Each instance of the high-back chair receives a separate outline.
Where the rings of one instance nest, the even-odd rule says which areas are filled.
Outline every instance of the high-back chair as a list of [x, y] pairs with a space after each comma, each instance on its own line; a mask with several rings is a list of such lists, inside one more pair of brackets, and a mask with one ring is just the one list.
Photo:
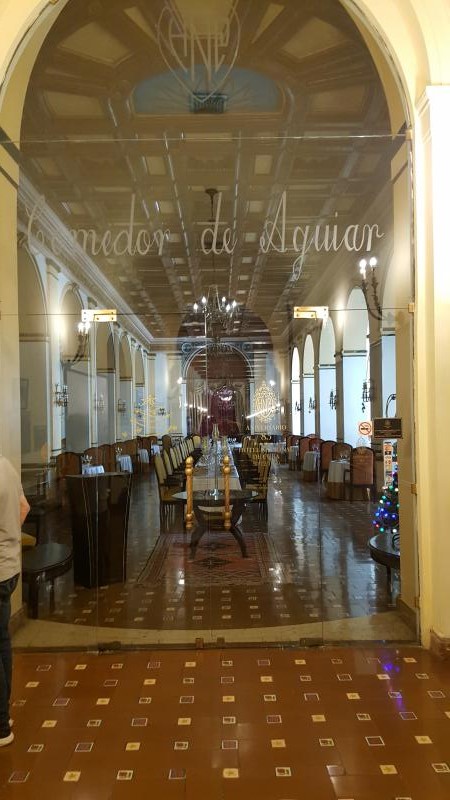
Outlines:
[[343, 442], [338, 442], [333, 445], [332, 451], [332, 460], [336, 460], [349, 459], [352, 451], [352, 447], [350, 444]]
[[321, 479], [329, 474], [328, 473], [329, 464], [332, 459], [333, 446], [337, 443], [333, 440], [325, 440], [321, 441], [320, 448], [320, 475]]
[[367, 490], [370, 494], [371, 499], [375, 501], [375, 453], [372, 448], [361, 446], [352, 449], [350, 457], [350, 469], [344, 471], [344, 485], [349, 487], [350, 493], [350, 499], [352, 502], [354, 489], [358, 489]]
[[160, 519], [161, 523], [167, 526], [169, 515], [176, 507], [183, 507], [183, 504], [178, 500], [173, 497], [180, 490], [180, 486], [171, 486], [167, 484], [170, 478], [166, 472], [161, 455], [155, 454], [154, 460], [155, 470], [157, 477], [160, 506]]
[[92, 447], [88, 448], [84, 451], [84, 455], [90, 457], [92, 466], [102, 466], [103, 464], [102, 457], [103, 453], [102, 448], [97, 446], [98, 447]]
[[172, 446], [172, 440], [170, 435], [168, 434], [164, 434], [161, 438], [161, 439], [163, 450], [169, 451]]
[[257, 504], [260, 515], [267, 519], [268, 515], [268, 510], [267, 501], [269, 477], [271, 468], [271, 455], [266, 453], [261, 458], [258, 471], [258, 479], [257, 483], [249, 485], [245, 488], [250, 488], [257, 491], [257, 495], [252, 499], [252, 504]]
[[105, 444], [100, 447], [102, 452], [101, 457], [105, 472], [117, 472], [116, 457], [116, 450], [114, 444]]
[[303, 461], [305, 453], [310, 450], [309, 446], [311, 435], [307, 436], [300, 437], [298, 445], [299, 449], [298, 454], [298, 468], [302, 470]]

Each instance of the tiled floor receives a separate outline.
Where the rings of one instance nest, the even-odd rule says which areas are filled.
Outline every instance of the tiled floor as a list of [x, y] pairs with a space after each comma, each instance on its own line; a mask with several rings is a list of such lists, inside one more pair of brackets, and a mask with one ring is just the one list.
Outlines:
[[0, 792], [2, 799], [46, 797], [76, 800], [117, 798], [235, 800], [255, 798], [265, 800], [441, 800], [450, 797], [450, 666], [433, 659], [429, 653], [417, 648], [342, 648], [288, 649], [171, 650], [107, 654], [19, 654], [15, 655], [12, 715], [14, 720], [15, 743], [0, 751]]
[[[56, 581], [56, 609], [51, 613], [46, 588], [41, 589], [39, 619], [86, 628], [86, 638], [98, 636], [94, 629], [116, 630], [116, 638], [123, 640], [123, 630], [133, 630], [144, 634], [149, 631], [188, 632], [204, 638], [209, 631], [222, 632], [227, 641], [245, 641], [245, 633], [235, 636], [234, 631], [248, 632], [248, 641], [283, 641], [289, 628], [293, 629], [292, 641], [301, 641], [303, 637], [321, 639], [326, 636], [325, 627], [333, 633], [330, 640], [360, 639], [415, 640], [415, 635], [395, 613], [399, 582], [395, 581], [392, 595], [388, 592], [385, 568], [374, 563], [370, 557], [367, 544], [372, 531], [373, 506], [367, 502], [329, 501], [324, 486], [302, 482], [299, 473], [280, 465], [270, 484], [268, 521], [263, 520], [252, 507], [246, 513], [242, 523], [251, 558], [243, 560], [235, 540], [228, 534], [214, 534], [203, 538], [192, 563], [189, 559], [189, 537], [183, 530], [181, 515], [173, 520], [169, 530], [160, 534], [157, 490], [154, 473], [134, 476], [129, 532], [126, 583], [88, 589], [74, 585], [71, 572]], [[71, 541], [70, 524], [67, 511], [49, 516], [46, 536], [60, 541]], [[347, 632], [353, 620], [360, 634]], [[187, 643], [185, 632], [179, 636], [180, 644]], [[273, 634], [259, 636], [261, 628]], [[386, 621], [385, 631], [381, 623], [384, 614]]]

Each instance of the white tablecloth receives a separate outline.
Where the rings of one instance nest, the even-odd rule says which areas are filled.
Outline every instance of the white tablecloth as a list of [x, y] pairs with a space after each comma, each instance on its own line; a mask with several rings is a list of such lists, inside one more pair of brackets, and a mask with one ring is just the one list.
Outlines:
[[148, 450], [144, 449], [139, 449], [138, 454], [139, 452], [139, 458], [141, 462], [142, 463], [144, 463], [148, 464], [150, 459], [149, 458], [149, 454]]
[[128, 455], [121, 455], [116, 457], [116, 462], [118, 466], [120, 471], [133, 473], [131, 457]]
[[344, 472], [350, 468], [350, 460], [332, 460], [329, 464], [327, 484], [327, 495], [333, 499], [344, 499]]
[[85, 475], [91, 475], [104, 474], [104, 467], [101, 465], [96, 466], [94, 465], [89, 465], [83, 464], [82, 467], [82, 474]]
[[319, 453], [316, 451], [307, 451], [304, 456], [303, 461], [303, 472], [316, 472], [319, 460]]
[[344, 472], [350, 468], [350, 462], [347, 460], [333, 460], [329, 462], [328, 477], [328, 483], [344, 483]]

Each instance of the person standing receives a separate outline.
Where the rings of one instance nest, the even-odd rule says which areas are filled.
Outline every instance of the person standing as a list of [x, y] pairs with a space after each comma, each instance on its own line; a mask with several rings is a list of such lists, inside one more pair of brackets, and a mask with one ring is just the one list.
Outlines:
[[14, 740], [9, 713], [12, 677], [12, 651], [9, 630], [9, 623], [11, 612], [11, 596], [18, 583], [21, 565], [21, 526], [31, 508], [24, 495], [19, 476], [8, 460], [0, 454], [0, 747], [10, 744]]

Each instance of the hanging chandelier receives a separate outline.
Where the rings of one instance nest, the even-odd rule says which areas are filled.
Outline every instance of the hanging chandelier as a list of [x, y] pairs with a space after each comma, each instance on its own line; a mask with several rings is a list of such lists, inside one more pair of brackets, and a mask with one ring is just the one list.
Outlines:
[[193, 310], [195, 314], [203, 314], [205, 323], [205, 336], [211, 335], [213, 339], [220, 338], [220, 333], [224, 333], [231, 334], [234, 322], [238, 312], [238, 305], [236, 301], [229, 299], [225, 296], [219, 297], [219, 290], [217, 285], [212, 285], [200, 301], [193, 303]]

